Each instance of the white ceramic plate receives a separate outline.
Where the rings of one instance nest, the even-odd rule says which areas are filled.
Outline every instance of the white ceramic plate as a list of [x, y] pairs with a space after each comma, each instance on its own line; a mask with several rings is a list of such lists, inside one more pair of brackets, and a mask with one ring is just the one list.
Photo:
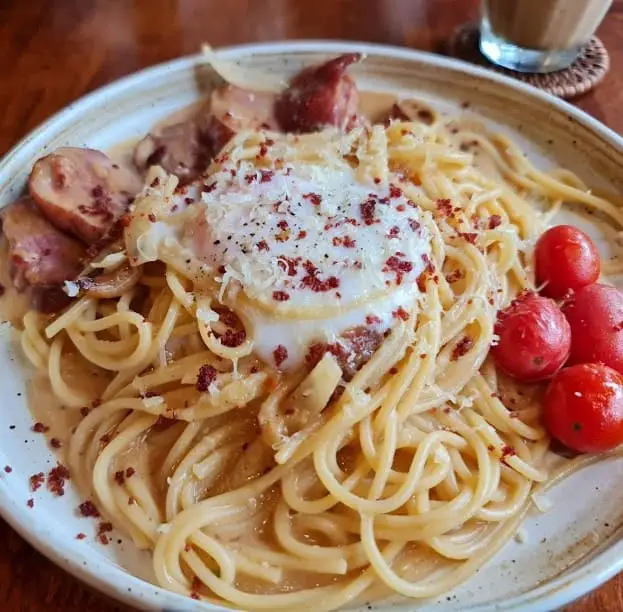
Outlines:
[[[367, 60], [352, 70], [361, 89], [398, 92], [422, 98], [451, 112], [469, 114], [512, 136], [542, 166], [562, 165], [575, 172], [590, 185], [623, 191], [623, 139], [574, 107], [522, 84], [462, 62], [400, 48], [327, 42], [298, 42], [235, 47], [222, 51], [225, 56], [257, 68], [290, 76], [303, 65], [353, 50], [367, 52]], [[619, 541], [623, 516], [623, 462], [612, 460], [587, 468], [554, 490], [549, 497], [554, 505], [549, 513], [531, 515], [524, 525], [525, 543], [512, 542], [466, 584], [436, 601], [373, 605], [366, 609], [393, 610], [494, 612], [504, 610], [540, 611], [554, 609], [598, 586], [623, 568], [623, 542]], [[52, 497], [43, 486], [34, 496], [29, 490], [28, 477], [35, 472], [48, 471], [55, 461], [42, 437], [31, 433], [32, 420], [24, 399], [27, 374], [8, 325], [0, 325], [0, 513], [23, 537], [60, 566], [109, 595], [141, 609], [186, 611], [218, 609], [154, 587], [148, 554], [136, 552], [128, 542], [105, 547], [95, 542], [93, 521], [78, 517], [75, 509], [80, 500], [70, 489], [63, 498]], [[47, 151], [63, 145], [86, 146], [104, 149], [144, 134], [158, 120], [198, 99], [214, 83], [214, 75], [197, 56], [166, 63], [120, 80], [76, 102], [35, 130], [13, 149], [0, 164], [0, 205], [8, 204], [21, 193], [33, 162]], [[33, 496], [36, 504], [31, 510], [25, 502]], [[84, 540], [74, 539], [80, 531], [90, 536]], [[9, 475], [2, 468], [5, 464], [13, 468]]]

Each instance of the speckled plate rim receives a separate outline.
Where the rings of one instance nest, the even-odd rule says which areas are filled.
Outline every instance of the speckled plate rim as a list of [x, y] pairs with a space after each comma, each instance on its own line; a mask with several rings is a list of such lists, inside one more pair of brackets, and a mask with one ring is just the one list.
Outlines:
[[[180, 610], [217, 610], [221, 608], [172, 593], [131, 575], [112, 562], [95, 560], [84, 550], [80, 550], [75, 544], [31, 521], [27, 510], [9, 495], [8, 487], [0, 487], [0, 515], [29, 543], [52, 561], [85, 583], [122, 602], [143, 609]], [[356, 51], [425, 64], [433, 68], [457, 71], [520, 93], [580, 124], [619, 155], [623, 155], [623, 138], [603, 124], [572, 105], [528, 85], [505, 76], [459, 60], [410, 49], [368, 43], [313, 40], [309, 41], [277, 42], [232, 46], [218, 50], [228, 59], [241, 59], [255, 55], [282, 55], [286, 53], [312, 53], [335, 54]], [[601, 551], [575, 569], [564, 573], [540, 586], [504, 602], [470, 605], [469, 612], [533, 612], [556, 609], [596, 588], [623, 569], [623, 542], [616, 532], [610, 537]], [[23, 149], [39, 141], [43, 150], [48, 132], [60, 124], [71, 124], [72, 118], [86, 112], [110, 96], [117, 95], [155, 77], [195, 67], [201, 60], [201, 55], [197, 54], [157, 65], [126, 76], [75, 101], [37, 127], [8, 152], [0, 162], [0, 185], [10, 184]], [[419, 605], [414, 601], [414, 611]]]

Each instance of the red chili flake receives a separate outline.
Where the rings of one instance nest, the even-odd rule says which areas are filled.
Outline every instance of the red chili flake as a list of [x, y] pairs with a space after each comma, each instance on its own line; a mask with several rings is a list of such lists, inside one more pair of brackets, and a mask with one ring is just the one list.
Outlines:
[[503, 459], [507, 457], [508, 456], [512, 456], [516, 455], [516, 452], [514, 448], [508, 445], [505, 445], [502, 449], [502, 457]]
[[451, 361], [456, 361], [467, 353], [472, 349], [474, 345], [474, 341], [472, 337], [467, 335], [465, 336], [457, 343], [452, 352]]
[[408, 220], [409, 226], [412, 231], [417, 231], [421, 228], [421, 224], [417, 221], [415, 219], [409, 218]]
[[10, 473], [12, 472], [12, 467], [8, 465], [7, 464], [4, 468], [5, 473], [9, 474]]
[[494, 229], [498, 227], [502, 223], [502, 219], [500, 215], [496, 214], [489, 216], [489, 221], [488, 225], [489, 229]]
[[394, 226], [389, 230], [388, 234], [388, 238], [395, 238], [399, 237], [400, 232], [400, 228], [398, 226]]
[[51, 438], [50, 442], [50, 446], [51, 444], [52, 448], [57, 449], [61, 448], [62, 445], [60, 440], [57, 438]]
[[148, 217], [149, 221], [153, 223], [156, 222], [156, 218], [155, 214], [150, 212], [148, 215]]
[[273, 354], [276, 366], [279, 367], [288, 357], [288, 352], [285, 346], [280, 344], [273, 352]]
[[403, 307], [399, 307], [397, 310], [392, 313], [392, 314], [394, 318], [399, 318], [405, 321], [409, 319], [409, 314]]
[[32, 430], [36, 433], [44, 433], [48, 431], [49, 431], [49, 427], [40, 422], [37, 422], [33, 425]]
[[283, 220], [282, 220], [277, 223], [277, 227], [283, 230], [288, 230], [289, 228], [287, 221]]
[[299, 240], [303, 239], [307, 236], [307, 232], [305, 230], [301, 230], [298, 235], [297, 238]]
[[82, 540], [86, 539], [87, 535], [83, 533], [79, 533], [76, 535], [76, 539], [78, 540]]
[[123, 485], [125, 481], [125, 475], [123, 470], [119, 470], [121, 471], [116, 471], [114, 475], [114, 479], [119, 486]]
[[237, 331], [233, 331], [229, 329], [220, 337], [220, 341], [223, 346], [230, 347], [236, 347], [242, 344], [246, 338], [246, 334], [244, 330]]
[[201, 392], [207, 392], [211, 384], [215, 381], [217, 375], [217, 371], [212, 365], [205, 364], [200, 367], [197, 377], [196, 389]]
[[347, 235], [347, 236], [344, 237], [343, 242], [343, 246], [346, 248], [354, 248], [356, 245], [356, 241], [351, 238], [351, 237]]
[[452, 213], [452, 204], [450, 199], [438, 199], [436, 203], [437, 209], [442, 216], [450, 216]]
[[133, 476], [136, 472], [136, 470], [132, 467], [131, 466], [126, 469], [126, 475], [125, 473], [126, 478], [129, 478]]
[[51, 469], [48, 474], [47, 485], [48, 490], [55, 495], [60, 496], [64, 496], [64, 488], [65, 480], [70, 478], [70, 472], [65, 466], [58, 462], [56, 467]]
[[29, 480], [30, 484], [30, 487], [33, 492], [39, 489], [45, 480], [45, 476], [43, 472], [41, 472], [31, 476]]
[[375, 214], [376, 204], [374, 200], [370, 199], [360, 204], [361, 215], [366, 225], [370, 225], [374, 222], [374, 218]]
[[33, 498], [29, 498], [26, 503], [29, 508], [33, 508], [34, 506], [34, 500]]
[[391, 198], [398, 198], [402, 196], [402, 190], [396, 186], [394, 185], [390, 185], [389, 190], [389, 194]]
[[306, 193], [308, 194], [303, 194], [302, 198], [309, 200], [314, 206], [318, 206], [321, 204], [322, 200], [321, 196], [319, 194], [313, 193]]
[[290, 296], [287, 292], [283, 291], [274, 291], [273, 294], [273, 300], [281, 302], [290, 300]]
[[366, 318], [366, 323], [367, 325], [371, 325], [380, 324], [381, 320], [378, 316], [374, 315], [367, 315]]
[[458, 281], [462, 279], [465, 275], [464, 271], [459, 269], [456, 269], [446, 275], [445, 278], [447, 282], [451, 284]]

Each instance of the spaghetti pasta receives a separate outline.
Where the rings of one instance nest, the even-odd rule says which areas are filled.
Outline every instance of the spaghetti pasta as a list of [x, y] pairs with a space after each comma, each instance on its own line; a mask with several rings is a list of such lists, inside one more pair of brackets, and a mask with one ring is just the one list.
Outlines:
[[[330, 610], [394, 593], [413, 598], [435, 597], [467, 579], [511, 538], [532, 504], [532, 496], [560, 477], [547, 460], [549, 439], [541, 424], [538, 399], [499, 374], [488, 357], [497, 312], [523, 290], [533, 288], [530, 254], [534, 241], [561, 206], [587, 207], [623, 227], [623, 215], [615, 202], [592, 192], [569, 171], [539, 172], [510, 140], [475, 126], [462, 127], [432, 112], [432, 122], [394, 121], [387, 126], [357, 127], [344, 134], [331, 129], [297, 136], [264, 131], [241, 131], [227, 144], [198, 183], [183, 188], [160, 168], [153, 168], [134, 204], [124, 238], [128, 261], [142, 272], [137, 284], [113, 300], [82, 296], [52, 321], [31, 311], [23, 318], [22, 348], [35, 368], [46, 370], [54, 393], [67, 408], [91, 407], [70, 438], [69, 466], [82, 493], [92, 495], [101, 511], [139, 547], [152, 550], [157, 583], [176, 592], [250, 610]], [[292, 272], [287, 262], [301, 254], [294, 250], [296, 203], [317, 207], [319, 221], [305, 213], [308, 233], [329, 234], [326, 218], [358, 217], [340, 230], [341, 250], [350, 224], [358, 238], [402, 252], [385, 270], [359, 245], [360, 263], [325, 291], [332, 268]], [[261, 222], [284, 221], [273, 250], [231, 245], [232, 260], [224, 256], [215, 227], [243, 229], [247, 204]], [[70, 357], [89, 364], [105, 382], [91, 395], [65, 380], [64, 363]], [[392, 208], [394, 235], [363, 206], [372, 191], [374, 206]], [[353, 365], [338, 347], [350, 328], [358, 330], [350, 347], [366, 357]], [[366, 315], [379, 341], [373, 346], [361, 341]], [[294, 299], [294, 277], [297, 282], [323, 288]], [[287, 348], [278, 340], [286, 334], [302, 337]], [[307, 351], [320, 337], [321, 349], [313, 360]], [[273, 197], [276, 181], [290, 200]], [[270, 201], [269, 214], [258, 206], [258, 198]], [[331, 206], [356, 207], [358, 216]], [[111, 268], [126, 261], [118, 255]]]

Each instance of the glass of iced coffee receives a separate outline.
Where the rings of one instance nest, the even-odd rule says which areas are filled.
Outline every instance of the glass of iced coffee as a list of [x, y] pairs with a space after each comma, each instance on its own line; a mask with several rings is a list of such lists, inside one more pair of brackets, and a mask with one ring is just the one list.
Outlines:
[[600, 24], [612, 4], [612, 0], [482, 0], [482, 15], [480, 48], [483, 54], [494, 63], [516, 71], [545, 73], [563, 69], [571, 65]]

